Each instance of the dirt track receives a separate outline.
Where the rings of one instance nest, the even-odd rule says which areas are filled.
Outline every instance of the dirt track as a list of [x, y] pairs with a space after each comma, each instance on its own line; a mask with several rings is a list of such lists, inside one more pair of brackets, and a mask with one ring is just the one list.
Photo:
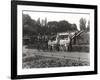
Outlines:
[[24, 46], [23, 51], [23, 52], [28, 54], [28, 56], [41, 55], [41, 56], [54, 57], [60, 58], [71, 59], [76, 60], [85, 61], [89, 62], [89, 55], [90, 57], [89, 53], [83, 52], [61, 52], [63, 51], [55, 52], [48, 52], [40, 51], [33, 49], [26, 49]]
[[85, 61], [89, 62], [89, 53], [85, 53], [73, 52], [36, 52], [33, 54], [38, 55], [40, 55], [50, 57], [55, 57], [60, 58], [71, 59], [76, 60]]

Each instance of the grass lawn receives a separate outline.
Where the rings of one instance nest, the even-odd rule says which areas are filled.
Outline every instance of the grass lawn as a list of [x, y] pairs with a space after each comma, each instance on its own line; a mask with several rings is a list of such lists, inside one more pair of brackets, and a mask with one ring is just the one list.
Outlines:
[[68, 59], [63, 59], [52, 57], [48, 57], [37, 55], [33, 55], [35, 56], [31, 56], [27, 57], [23, 56], [23, 62], [22, 67], [25, 68], [43, 68], [56, 67], [65, 67], [78, 66], [89, 66], [89, 63], [85, 61], [79, 61]]

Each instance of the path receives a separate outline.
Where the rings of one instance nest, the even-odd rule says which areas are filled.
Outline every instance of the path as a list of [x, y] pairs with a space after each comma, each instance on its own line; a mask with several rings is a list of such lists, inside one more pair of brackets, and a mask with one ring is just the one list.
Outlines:
[[50, 57], [54, 57], [67, 59], [71, 59], [76, 60], [85, 61], [89, 62], [89, 58], [90, 54], [85, 52], [61, 52], [63, 51], [55, 52], [48, 52], [40, 51], [32, 49], [23, 49], [23, 52], [27, 51], [25, 52], [31, 56], [38, 55]]

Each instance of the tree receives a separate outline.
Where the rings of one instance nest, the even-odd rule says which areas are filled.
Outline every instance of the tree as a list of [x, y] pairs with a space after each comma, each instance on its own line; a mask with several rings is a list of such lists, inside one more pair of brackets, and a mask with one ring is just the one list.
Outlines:
[[41, 25], [40, 18], [37, 19], [37, 24], [40, 25]]
[[47, 21], [47, 18], [43, 19], [38, 18], [37, 20], [33, 19], [27, 14], [23, 14], [23, 36], [29, 35], [27, 36], [39, 35], [39, 34], [43, 35], [47, 34], [45, 35], [49, 35], [53, 33], [54, 34], [56, 34], [60, 32], [74, 31], [78, 30], [77, 27], [77, 25], [76, 24], [72, 24], [65, 20], [60, 20], [59, 22], [57, 21]]
[[71, 31], [77, 31], [78, 29], [77, 30], [77, 25], [76, 24], [72, 24], [71, 27]]
[[80, 30], [86, 30], [86, 19], [85, 18], [81, 18], [79, 22], [80, 22]]
[[87, 30], [88, 31], [90, 31], [90, 21], [88, 21]]
[[32, 18], [27, 14], [23, 14], [23, 36], [27, 35], [30, 36], [34, 34], [38, 34], [38, 28], [37, 23], [34, 19], [30, 19]]

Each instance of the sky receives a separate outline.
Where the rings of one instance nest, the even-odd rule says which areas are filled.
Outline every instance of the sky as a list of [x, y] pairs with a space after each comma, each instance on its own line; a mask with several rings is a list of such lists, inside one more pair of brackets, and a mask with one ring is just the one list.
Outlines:
[[64, 20], [68, 21], [68, 22], [73, 24], [74, 22], [76, 24], [78, 29], [79, 29], [79, 22], [80, 18], [85, 18], [87, 22], [86, 24], [87, 26], [89, 19], [90, 21], [90, 17], [89, 14], [79, 13], [66, 13], [68, 12], [65, 13], [61, 12], [63, 13], [55, 12], [45, 12], [31, 11], [23, 11], [23, 14], [27, 14], [33, 19], [38, 20], [36, 19], [40, 18], [40, 20], [47, 18], [47, 21], [57, 21]]

